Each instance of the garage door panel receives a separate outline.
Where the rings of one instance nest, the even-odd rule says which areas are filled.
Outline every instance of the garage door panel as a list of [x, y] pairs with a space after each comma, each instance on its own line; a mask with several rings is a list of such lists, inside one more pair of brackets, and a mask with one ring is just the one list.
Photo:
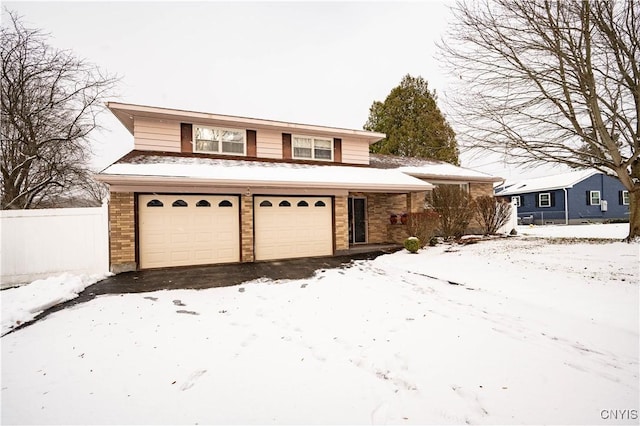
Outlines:
[[193, 237], [196, 244], [200, 245], [201, 244], [210, 244], [214, 243], [214, 238], [213, 233], [208, 232], [204, 232], [202, 233], [198, 233]]
[[[237, 196], [174, 195], [165, 194], [161, 195], [139, 195], [139, 243], [140, 263], [143, 268], [236, 262], [240, 260], [239, 214]], [[147, 205], [152, 199], [162, 203], [164, 207], [148, 207]], [[184, 207], [171, 207], [178, 200], [182, 200], [188, 206]], [[233, 206], [221, 208], [218, 204], [225, 201]]]
[[[255, 237], [255, 255], [257, 260], [262, 260], [329, 255], [333, 254], [333, 235], [332, 228], [331, 199], [327, 197], [285, 197], [271, 196], [271, 197], [254, 197]], [[324, 207], [315, 207], [315, 203], [319, 201], [324, 203]], [[270, 203], [272, 207], [264, 207], [260, 205]], [[291, 206], [284, 206], [287, 202]]]

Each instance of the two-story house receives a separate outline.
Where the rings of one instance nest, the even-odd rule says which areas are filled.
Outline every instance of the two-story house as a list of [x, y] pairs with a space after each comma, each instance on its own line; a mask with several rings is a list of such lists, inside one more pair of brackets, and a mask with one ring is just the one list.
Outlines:
[[[398, 242], [401, 234], [390, 232], [389, 214], [393, 212], [415, 212], [424, 209], [425, 193], [433, 188], [432, 183], [396, 169], [370, 167], [368, 146], [386, 135], [372, 132], [110, 102], [107, 106], [134, 137], [134, 149], [96, 176], [110, 186], [110, 269], [115, 272], [147, 268], [237, 262], [331, 255], [347, 251], [352, 244]], [[464, 180], [464, 172], [456, 177]]]

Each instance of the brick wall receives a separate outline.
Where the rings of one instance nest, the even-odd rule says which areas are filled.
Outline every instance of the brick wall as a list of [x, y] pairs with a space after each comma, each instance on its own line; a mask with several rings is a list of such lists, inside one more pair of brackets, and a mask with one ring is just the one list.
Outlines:
[[254, 262], [254, 242], [253, 219], [253, 205], [254, 201], [252, 196], [242, 195], [241, 198], [241, 262]]
[[350, 193], [350, 196], [359, 197], [366, 197], [367, 201], [367, 223], [368, 227], [367, 232], [368, 242], [373, 244], [390, 242], [389, 236], [387, 230], [387, 226], [390, 222], [389, 220], [391, 213], [399, 214], [408, 211], [408, 203], [407, 194], [368, 193]]
[[345, 250], [349, 248], [348, 229], [348, 217], [347, 196], [335, 196], [334, 199], [335, 234], [335, 250]]
[[390, 224], [386, 225], [387, 237], [388, 242], [398, 243], [399, 244], [403, 244], [405, 240], [409, 237], [409, 233], [406, 225], [401, 224], [399, 220], [397, 224]]
[[415, 212], [420, 212], [424, 211], [426, 192], [416, 192], [412, 193], [406, 194], [408, 207], [407, 211], [417, 213]]
[[115, 273], [136, 270], [135, 248], [135, 211], [134, 194], [129, 192], [114, 192], [110, 193], [109, 212], [110, 259], [110, 270]]
[[481, 196], [493, 196], [494, 194], [493, 187], [493, 183], [469, 183], [469, 191], [472, 198], [475, 198]]

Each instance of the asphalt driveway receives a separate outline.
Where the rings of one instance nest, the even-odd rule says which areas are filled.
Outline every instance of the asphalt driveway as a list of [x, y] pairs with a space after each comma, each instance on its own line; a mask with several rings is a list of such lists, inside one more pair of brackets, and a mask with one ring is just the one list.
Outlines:
[[340, 256], [293, 259], [264, 262], [154, 269], [122, 273], [105, 279], [90, 286], [80, 293], [76, 298], [52, 307], [35, 317], [33, 321], [24, 324], [13, 329], [10, 333], [36, 322], [53, 313], [75, 305], [89, 301], [100, 295], [111, 294], [150, 292], [161, 290], [184, 289], [205, 289], [209, 288], [231, 286], [261, 278], [265, 278], [273, 280], [292, 279], [301, 279], [313, 276], [316, 271], [326, 269], [344, 267], [350, 264], [354, 260], [373, 259], [383, 254], [395, 251], [401, 247], [387, 247], [379, 247], [363, 248], [358, 252]]

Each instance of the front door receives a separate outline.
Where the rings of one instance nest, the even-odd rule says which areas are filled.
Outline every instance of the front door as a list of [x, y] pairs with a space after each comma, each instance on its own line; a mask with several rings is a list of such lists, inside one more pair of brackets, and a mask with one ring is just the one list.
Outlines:
[[366, 243], [367, 240], [366, 235], [366, 198], [362, 197], [350, 197], [348, 205], [349, 231], [349, 244]]

